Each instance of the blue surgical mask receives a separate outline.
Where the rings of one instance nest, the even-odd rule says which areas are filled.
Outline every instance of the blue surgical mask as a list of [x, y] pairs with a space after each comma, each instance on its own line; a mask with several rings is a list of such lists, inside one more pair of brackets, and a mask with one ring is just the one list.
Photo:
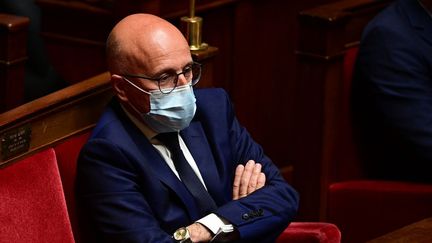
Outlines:
[[146, 113], [139, 112], [134, 105], [130, 104], [133, 109], [138, 113], [148, 126], [158, 133], [171, 132], [176, 132], [188, 127], [195, 114], [196, 108], [195, 97], [192, 86], [189, 84], [176, 87], [170, 94], [163, 94], [160, 90], [146, 91], [137, 86], [126, 78], [123, 79], [142, 92], [149, 95], [150, 99], [150, 111]]

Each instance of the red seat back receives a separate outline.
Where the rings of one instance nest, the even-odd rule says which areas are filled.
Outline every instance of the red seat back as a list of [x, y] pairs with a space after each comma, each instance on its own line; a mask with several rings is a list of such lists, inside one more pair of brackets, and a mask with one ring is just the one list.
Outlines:
[[341, 92], [341, 101], [342, 105], [338, 115], [338, 127], [336, 144], [335, 161], [331, 161], [335, 164], [332, 165], [333, 174], [330, 178], [330, 182], [356, 178], [361, 178], [363, 174], [362, 167], [359, 159], [357, 147], [354, 140], [351, 116], [351, 97], [352, 79], [356, 57], [358, 52], [358, 47], [352, 47], [346, 51], [343, 64], [343, 76]]
[[80, 151], [82, 147], [88, 139], [90, 135], [90, 131], [71, 137], [54, 147], [56, 154], [59, 168], [65, 196], [68, 210], [76, 242], [80, 242], [81, 238], [79, 233], [78, 225], [78, 221], [76, 212], [75, 191], [75, 187], [76, 169], [78, 156]]
[[61, 243], [74, 242], [73, 236], [67, 210], [60, 177], [54, 150], [48, 149], [14, 163], [4, 168], [0, 169], [0, 242], [56, 242]]

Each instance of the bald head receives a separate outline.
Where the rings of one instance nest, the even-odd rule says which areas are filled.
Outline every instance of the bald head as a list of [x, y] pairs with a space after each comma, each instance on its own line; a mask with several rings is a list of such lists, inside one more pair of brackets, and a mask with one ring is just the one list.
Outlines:
[[118, 74], [126, 73], [151, 73], [155, 66], [149, 65], [149, 61], [154, 61], [159, 59], [168, 58], [169, 55], [179, 51], [184, 53], [184, 50], [189, 48], [187, 42], [181, 32], [175, 26], [163, 19], [153, 15], [147, 14], [133, 14], [122, 19], [112, 30], [107, 40], [106, 50], [109, 72]]

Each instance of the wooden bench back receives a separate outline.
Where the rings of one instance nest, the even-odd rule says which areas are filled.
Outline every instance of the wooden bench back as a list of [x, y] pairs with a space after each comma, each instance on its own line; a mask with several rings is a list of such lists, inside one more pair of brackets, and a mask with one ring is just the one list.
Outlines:
[[355, 178], [361, 176], [361, 172], [358, 167], [354, 144], [350, 136], [349, 112], [350, 78], [346, 78], [345, 64], [347, 51], [358, 46], [363, 28], [374, 16], [392, 1], [356, 0], [345, 0], [302, 11], [299, 15], [299, 42], [297, 51], [298, 63], [297, 91], [299, 95], [296, 99], [298, 139], [296, 153], [294, 182], [300, 193], [302, 200], [300, 215], [307, 219], [319, 219], [324, 217], [327, 191], [329, 183], [349, 178]]
[[22, 104], [24, 101], [24, 78], [25, 64], [27, 57], [27, 31], [29, 24], [29, 18], [16, 16], [7, 14], [0, 14], [0, 113]]

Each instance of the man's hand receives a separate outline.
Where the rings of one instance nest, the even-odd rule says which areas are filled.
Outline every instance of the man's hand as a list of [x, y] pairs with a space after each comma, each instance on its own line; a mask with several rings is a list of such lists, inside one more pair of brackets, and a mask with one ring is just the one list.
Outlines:
[[[265, 174], [261, 172], [262, 167], [260, 163], [256, 163], [253, 160], [249, 160], [245, 166], [239, 164], [236, 169], [233, 187], [233, 201], [246, 196], [255, 191], [259, 189], [265, 185], [266, 179]], [[209, 242], [212, 238], [212, 234], [206, 227], [199, 223], [195, 223], [187, 226], [192, 242]]]
[[233, 200], [236, 200], [246, 196], [254, 191], [259, 189], [265, 185], [266, 178], [264, 173], [261, 172], [261, 164], [257, 163], [253, 160], [249, 160], [245, 166], [241, 165], [238, 165], [235, 172], [235, 176], [233, 186]]
[[208, 229], [201, 224], [199, 223], [194, 223], [188, 226], [187, 227], [187, 228], [190, 234], [190, 238], [192, 242], [208, 242], [212, 239], [212, 235]]

